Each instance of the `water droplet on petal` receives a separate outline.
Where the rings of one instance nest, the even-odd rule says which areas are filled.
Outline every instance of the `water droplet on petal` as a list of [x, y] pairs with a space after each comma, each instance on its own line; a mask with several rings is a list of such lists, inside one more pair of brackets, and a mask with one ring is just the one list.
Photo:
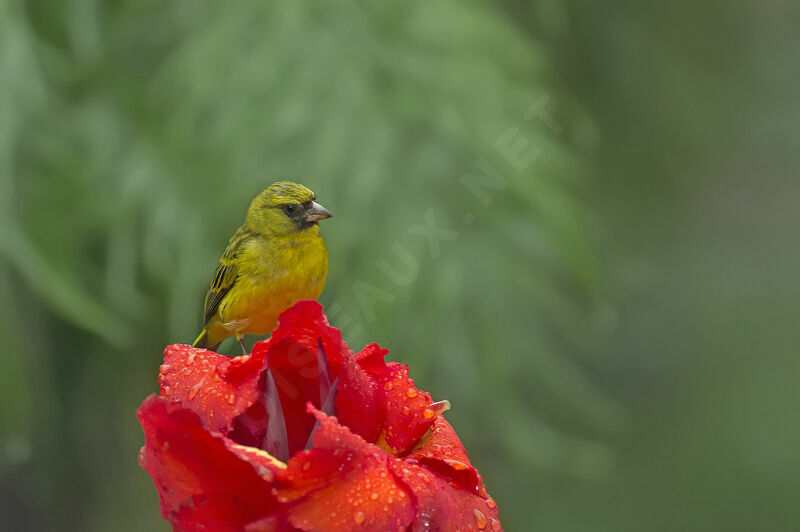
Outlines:
[[470, 466], [458, 460], [454, 459], [443, 459], [444, 464], [445, 463], [454, 469], [458, 471], [465, 470], [469, 468]]
[[364, 513], [360, 511], [358, 511], [353, 515], [354, 521], [358, 524], [359, 524], [363, 523], [366, 517]]
[[231, 394], [228, 396], [228, 400], [229, 404], [233, 405], [235, 401], [235, 397], [234, 394]]
[[308, 470], [310, 467], [311, 463], [307, 461], [303, 463], [302, 468], [304, 470]]
[[500, 530], [500, 523], [497, 519], [493, 518], [491, 520], [491, 524], [492, 530], [496, 532], [496, 531]]
[[434, 417], [435, 416], [435, 412], [431, 409], [426, 407], [423, 411], [423, 415], [426, 419], [430, 419]]
[[485, 501], [488, 507], [493, 509], [494, 508], [496, 507], [496, 504], [494, 500], [490, 498]]
[[388, 391], [392, 389], [393, 385], [391, 382], [387, 382], [384, 386], [384, 388], [387, 392]]
[[487, 523], [487, 519], [484, 513], [477, 509], [474, 509], [473, 511], [476, 521], [478, 528], [482, 530], [486, 527]]
[[373, 492], [370, 496], [370, 497], [372, 500], [376, 500], [378, 497], [379, 496], [377, 492]]
[[414, 388], [408, 388], [406, 392], [406, 395], [410, 398], [416, 397], [418, 393], [416, 389]]

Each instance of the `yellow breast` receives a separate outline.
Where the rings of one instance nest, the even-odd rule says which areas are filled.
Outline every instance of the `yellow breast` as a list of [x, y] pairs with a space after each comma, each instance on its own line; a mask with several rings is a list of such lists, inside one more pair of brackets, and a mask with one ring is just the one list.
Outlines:
[[277, 324], [277, 319], [281, 312], [300, 300], [317, 298], [323, 290], [328, 270], [328, 259], [326, 247], [317, 226], [295, 236], [277, 241], [273, 239], [257, 242], [249, 252], [254, 260], [247, 260], [233, 288], [220, 305], [217, 324], [233, 335], [248, 334], [270, 334]]

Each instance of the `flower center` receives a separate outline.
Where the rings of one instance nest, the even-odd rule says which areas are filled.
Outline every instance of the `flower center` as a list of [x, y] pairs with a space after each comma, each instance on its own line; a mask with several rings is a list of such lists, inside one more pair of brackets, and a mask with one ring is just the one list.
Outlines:
[[[264, 381], [263, 403], [267, 416], [267, 424], [261, 446], [262, 449], [278, 460], [286, 462], [292, 454], [300, 449], [292, 448], [287, 429], [287, 415], [281, 398], [294, 399], [289, 392], [294, 390], [296, 396], [299, 392], [295, 389], [289, 389], [292, 383], [282, 381], [284, 376], [271, 368], [268, 360]], [[316, 354], [314, 367], [308, 365], [308, 356], [302, 357], [304, 351], [307, 355], [309, 351], [297, 343], [288, 349], [290, 356], [286, 359], [295, 362], [293, 376], [318, 381], [318, 402], [312, 397], [299, 397], [317, 404], [321, 411], [331, 416], [335, 415], [335, 400], [338, 379], [331, 379], [331, 372], [329, 362], [321, 341], [318, 338]], [[306, 437], [304, 449], [310, 449], [313, 445], [313, 437], [319, 423], [315, 423]], [[306, 401], [301, 401], [304, 409]], [[305, 365], [299, 361], [306, 361]], [[283, 383], [284, 390], [280, 390]]]

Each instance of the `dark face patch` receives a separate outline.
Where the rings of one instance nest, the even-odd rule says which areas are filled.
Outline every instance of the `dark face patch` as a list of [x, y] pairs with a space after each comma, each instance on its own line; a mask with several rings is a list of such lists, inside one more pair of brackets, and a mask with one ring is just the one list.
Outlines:
[[310, 200], [303, 203], [290, 203], [282, 205], [281, 208], [285, 215], [297, 225], [298, 230], [305, 230], [317, 224], [316, 220], [311, 222], [307, 221], [307, 212], [312, 206], [312, 201]]

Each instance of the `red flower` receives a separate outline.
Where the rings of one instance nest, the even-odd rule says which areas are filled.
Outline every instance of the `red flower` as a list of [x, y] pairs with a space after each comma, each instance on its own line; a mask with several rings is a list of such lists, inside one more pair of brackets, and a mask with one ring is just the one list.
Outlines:
[[179, 531], [207, 530], [218, 531], [482, 530], [501, 530], [496, 505], [486, 492], [457, 435], [442, 415], [448, 402], [433, 403], [429, 394], [416, 388], [405, 365], [383, 361], [387, 351], [372, 343], [354, 355], [341, 339], [340, 331], [329, 326], [318, 303], [304, 300], [282, 314], [279, 325], [269, 340], [257, 343], [251, 355], [234, 358], [183, 345], [168, 346], [160, 373], [161, 395], [146, 398], [137, 414], [146, 436], [139, 460], [153, 479], [160, 496], [162, 514]]

